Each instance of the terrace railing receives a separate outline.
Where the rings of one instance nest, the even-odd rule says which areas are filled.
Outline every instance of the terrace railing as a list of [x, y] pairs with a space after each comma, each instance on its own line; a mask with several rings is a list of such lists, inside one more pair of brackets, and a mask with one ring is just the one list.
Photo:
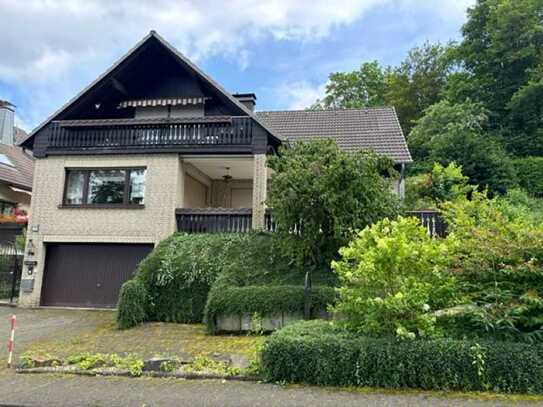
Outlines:
[[[252, 230], [252, 208], [235, 209], [229, 208], [182, 208], [176, 210], [176, 215], [178, 231], [189, 233], [246, 233]], [[419, 219], [422, 225], [426, 228], [428, 235], [433, 236], [443, 236], [446, 232], [446, 226], [442, 219], [437, 211], [410, 211], [405, 214]], [[264, 219], [264, 230], [268, 232], [274, 232], [276, 228], [276, 224], [273, 218], [271, 210], [267, 210]]]
[[410, 211], [406, 212], [406, 215], [411, 216], [418, 218], [422, 226], [426, 228], [428, 235], [433, 236], [444, 236], [446, 233], [446, 224], [440, 215], [438, 211], [428, 210], [422, 210], [418, 211]]
[[132, 149], [153, 149], [170, 148], [176, 146], [239, 146], [251, 145], [253, 140], [253, 120], [247, 117], [211, 116], [202, 118], [188, 119], [147, 119], [143, 120], [133, 119], [87, 120], [56, 121], [52, 123], [47, 149], [52, 150]]

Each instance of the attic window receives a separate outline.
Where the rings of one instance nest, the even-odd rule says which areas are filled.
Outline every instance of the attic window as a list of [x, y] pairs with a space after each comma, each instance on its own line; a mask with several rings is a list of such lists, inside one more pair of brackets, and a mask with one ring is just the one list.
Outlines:
[[3, 164], [11, 167], [15, 167], [14, 165], [8, 157], [4, 154], [0, 154], [0, 164]]

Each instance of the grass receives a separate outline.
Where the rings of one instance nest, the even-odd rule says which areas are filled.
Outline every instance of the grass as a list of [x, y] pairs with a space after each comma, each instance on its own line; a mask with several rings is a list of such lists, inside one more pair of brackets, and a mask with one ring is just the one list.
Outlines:
[[22, 351], [35, 356], [44, 355], [64, 358], [68, 356], [87, 352], [92, 353], [103, 353], [132, 354], [141, 358], [146, 358], [156, 356], [172, 356], [186, 352], [196, 356], [205, 356], [212, 352], [241, 354], [251, 359], [256, 358], [257, 350], [265, 339], [261, 337], [244, 335], [212, 336], [207, 335], [205, 325], [199, 324], [149, 323], [127, 330], [117, 330], [114, 313], [101, 313], [94, 327], [82, 331], [73, 335], [40, 339], [27, 344]]

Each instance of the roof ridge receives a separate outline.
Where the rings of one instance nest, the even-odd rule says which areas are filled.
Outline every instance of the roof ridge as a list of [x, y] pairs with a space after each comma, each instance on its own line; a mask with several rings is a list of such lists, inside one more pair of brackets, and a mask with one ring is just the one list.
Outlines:
[[348, 111], [355, 111], [378, 110], [383, 110], [387, 109], [390, 110], [395, 110], [394, 106], [369, 106], [371, 107], [357, 108], [339, 108], [317, 109], [294, 109], [272, 110], [256, 111], [257, 114], [262, 113], [275, 113], [298, 112], [306, 112], [310, 113], [317, 112], [325, 112]]

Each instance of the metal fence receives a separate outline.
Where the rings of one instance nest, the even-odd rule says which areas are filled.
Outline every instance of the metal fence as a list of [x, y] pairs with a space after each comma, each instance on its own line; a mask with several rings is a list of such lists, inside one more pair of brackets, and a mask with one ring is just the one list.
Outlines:
[[23, 251], [17, 250], [14, 244], [2, 244], [0, 247], [0, 302], [7, 303], [15, 303], [18, 297], [20, 280], [21, 276], [23, 259]]

